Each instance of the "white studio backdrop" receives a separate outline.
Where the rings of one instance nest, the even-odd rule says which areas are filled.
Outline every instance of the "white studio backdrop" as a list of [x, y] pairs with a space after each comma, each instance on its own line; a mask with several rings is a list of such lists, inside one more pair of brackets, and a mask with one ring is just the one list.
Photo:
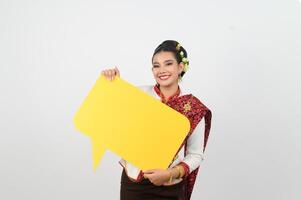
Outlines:
[[192, 196], [192, 200], [242, 200], [268, 199], [279, 200], [297, 200], [301, 198], [300, 189], [300, 132], [300, 104], [301, 28], [301, 2], [297, 0], [260, 0], [160, 1], [156, 0], [150, 1], [90, 1], [53, 0], [43, 1], [0, 0], [0, 135], [0, 199], [11, 200], [23, 199], [38, 200], [80, 200], [119, 199], [120, 179], [122, 169], [118, 162], [119, 157], [111, 152], [106, 153], [96, 173], [92, 170], [91, 147], [89, 139], [75, 130], [72, 121], [75, 112], [103, 69], [116, 66], [120, 69], [122, 78], [135, 85], [154, 84], [151, 68], [151, 57], [154, 50], [161, 42], [167, 39], [177, 40], [186, 48], [190, 62], [190, 68], [183, 78], [182, 86], [187, 88], [213, 111], [212, 126], [204, 161], [202, 164]]

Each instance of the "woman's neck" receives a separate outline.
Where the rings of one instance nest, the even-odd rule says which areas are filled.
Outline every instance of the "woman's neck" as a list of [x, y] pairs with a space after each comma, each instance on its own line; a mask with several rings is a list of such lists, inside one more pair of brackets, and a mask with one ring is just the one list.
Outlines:
[[171, 96], [177, 92], [178, 88], [178, 84], [174, 84], [172, 85], [171, 85], [167, 87], [161, 86], [160, 84], [160, 88], [159, 86], [161, 92], [167, 100], [170, 96]]

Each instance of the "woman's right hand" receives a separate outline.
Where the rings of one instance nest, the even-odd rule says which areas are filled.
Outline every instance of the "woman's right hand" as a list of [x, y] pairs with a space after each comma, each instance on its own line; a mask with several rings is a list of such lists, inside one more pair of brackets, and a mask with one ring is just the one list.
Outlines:
[[117, 74], [118, 77], [120, 77], [120, 73], [117, 67], [114, 68], [108, 69], [106, 69], [101, 71], [101, 75], [104, 75], [107, 80], [113, 80]]

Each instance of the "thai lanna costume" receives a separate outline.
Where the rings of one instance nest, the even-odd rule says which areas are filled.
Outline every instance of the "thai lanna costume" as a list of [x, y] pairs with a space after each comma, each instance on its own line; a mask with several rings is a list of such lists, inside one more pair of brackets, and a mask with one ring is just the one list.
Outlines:
[[[142, 170], [139, 169], [122, 158], [119, 162], [123, 169], [121, 184], [121, 188], [120, 192], [121, 200], [129, 200], [141, 199], [145, 200], [150, 199], [156, 200], [165, 199], [191, 200], [190, 199], [201, 162], [204, 160], [204, 155], [205, 149], [209, 135], [211, 124], [211, 111], [196, 97], [184, 90], [179, 85], [177, 92], [167, 99], [164, 96], [161, 92], [158, 84], [154, 85], [149, 85], [137, 86], [142, 90], [186, 116], [190, 122], [190, 130], [177, 152], [173, 160], [169, 166], [171, 168], [179, 164], [183, 166], [185, 173], [182, 178], [177, 178], [172, 180], [171, 184], [166, 183], [161, 186], [154, 186], [148, 179], [144, 179]], [[200, 121], [205, 123], [205, 130], [203, 131]]]

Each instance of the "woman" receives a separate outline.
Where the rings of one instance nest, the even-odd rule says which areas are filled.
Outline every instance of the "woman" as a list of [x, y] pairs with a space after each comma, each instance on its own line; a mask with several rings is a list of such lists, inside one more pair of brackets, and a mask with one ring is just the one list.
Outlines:
[[[189, 63], [186, 50], [176, 41], [172, 40], [166, 40], [159, 45], [155, 50], [152, 57], [152, 70], [156, 83], [155, 85], [143, 85], [138, 87], [161, 101], [184, 115], [189, 119], [191, 127], [190, 130], [171, 163], [167, 169], [151, 169], [143, 171], [139, 169], [122, 158], [119, 162], [123, 169], [121, 179], [120, 200], [163, 200], [167, 199], [182, 200], [189, 200], [191, 195], [198, 172], [200, 164], [204, 158], [204, 153], [211, 125], [211, 111], [197, 98], [180, 87], [178, 83], [181, 81], [188, 68]], [[109, 80], [114, 80], [115, 76], [121, 76], [117, 66], [116, 68], [103, 70], [101, 73]], [[201, 122], [205, 122], [205, 131], [202, 131], [200, 121], [204, 118]]]

